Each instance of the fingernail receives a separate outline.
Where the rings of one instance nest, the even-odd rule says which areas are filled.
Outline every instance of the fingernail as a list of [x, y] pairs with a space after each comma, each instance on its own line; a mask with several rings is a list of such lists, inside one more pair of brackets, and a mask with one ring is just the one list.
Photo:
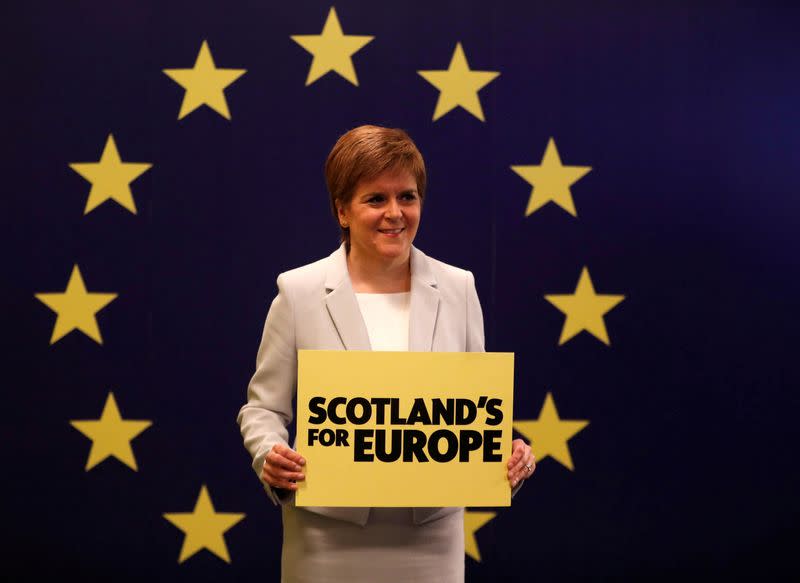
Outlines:
[[301, 465], [305, 465], [306, 462], [304, 458], [301, 458], [299, 462]]

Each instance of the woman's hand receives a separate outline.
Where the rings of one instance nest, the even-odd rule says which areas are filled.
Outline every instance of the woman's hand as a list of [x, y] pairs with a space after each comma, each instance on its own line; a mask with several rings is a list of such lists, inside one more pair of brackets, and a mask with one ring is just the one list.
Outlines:
[[516, 487], [521, 481], [530, 477], [535, 470], [536, 465], [534, 456], [529, 445], [525, 443], [522, 439], [515, 439], [512, 443], [512, 454], [507, 465], [509, 469], [508, 474], [509, 483], [511, 488]]
[[297, 490], [297, 486], [296, 482], [306, 479], [301, 467], [305, 465], [305, 459], [299, 454], [290, 448], [282, 444], [275, 444], [270, 450], [265, 458], [261, 473], [262, 479], [272, 487], [293, 491]]

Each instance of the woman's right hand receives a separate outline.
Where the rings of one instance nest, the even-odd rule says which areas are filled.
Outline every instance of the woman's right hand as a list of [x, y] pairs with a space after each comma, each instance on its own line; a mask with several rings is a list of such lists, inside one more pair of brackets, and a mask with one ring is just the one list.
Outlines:
[[306, 479], [301, 467], [305, 465], [305, 459], [299, 454], [285, 445], [281, 444], [277, 444], [270, 449], [265, 458], [261, 473], [262, 479], [272, 487], [293, 491], [297, 490], [297, 482]]

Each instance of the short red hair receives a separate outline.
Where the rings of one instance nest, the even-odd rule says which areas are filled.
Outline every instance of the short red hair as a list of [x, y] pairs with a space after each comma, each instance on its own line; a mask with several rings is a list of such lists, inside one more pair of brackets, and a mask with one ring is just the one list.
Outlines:
[[[325, 164], [325, 174], [333, 214], [338, 223], [338, 207], [346, 207], [350, 202], [360, 181], [372, 179], [386, 171], [402, 170], [410, 172], [415, 178], [420, 202], [424, 200], [426, 181], [426, 173], [424, 161], [420, 152], [408, 134], [404, 130], [370, 125], [363, 125], [350, 130], [340, 137], [329, 154]], [[341, 239], [349, 248], [349, 229], [339, 226], [342, 232]]]

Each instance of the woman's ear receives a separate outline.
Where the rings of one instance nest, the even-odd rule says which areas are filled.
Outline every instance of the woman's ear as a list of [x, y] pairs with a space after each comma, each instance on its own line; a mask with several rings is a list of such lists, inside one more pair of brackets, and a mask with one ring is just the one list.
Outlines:
[[337, 214], [340, 225], [343, 228], [348, 228], [349, 226], [347, 217], [347, 213], [342, 205], [337, 203]]

